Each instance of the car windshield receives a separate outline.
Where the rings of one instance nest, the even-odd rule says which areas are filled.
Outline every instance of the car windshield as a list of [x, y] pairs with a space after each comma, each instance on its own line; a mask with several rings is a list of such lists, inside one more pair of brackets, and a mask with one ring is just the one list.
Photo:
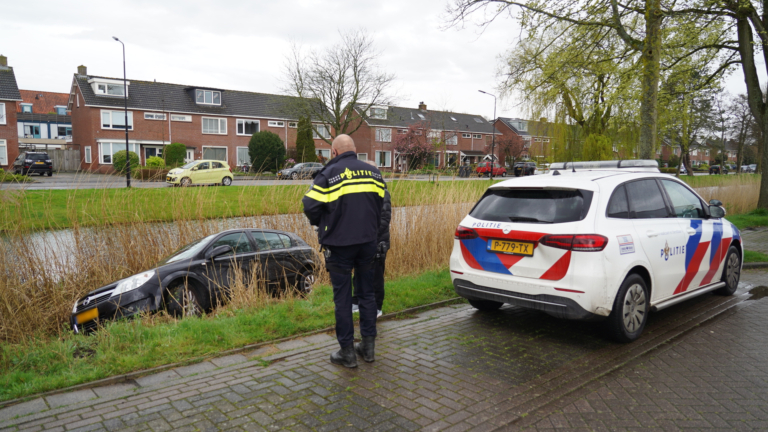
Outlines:
[[197, 161], [193, 161], [186, 164], [181, 167], [183, 169], [189, 169], [196, 165], [197, 163]]
[[171, 255], [158, 263], [159, 266], [188, 259], [194, 256], [201, 251], [216, 234], [197, 240], [186, 245], [179, 249]]
[[48, 158], [47, 154], [28, 154], [27, 157], [28, 159], [33, 160], [44, 160], [48, 159]]
[[578, 221], [584, 219], [589, 209], [593, 195], [592, 191], [578, 189], [574, 190], [513, 189], [492, 189], [487, 191], [471, 212], [469, 216], [486, 221], [512, 222], [549, 223], [561, 223]]

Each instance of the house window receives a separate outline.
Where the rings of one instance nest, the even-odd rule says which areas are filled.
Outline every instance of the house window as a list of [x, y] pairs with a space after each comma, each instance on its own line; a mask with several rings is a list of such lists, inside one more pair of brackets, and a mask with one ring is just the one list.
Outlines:
[[432, 164], [434, 167], [438, 167], [440, 164], [440, 154], [441, 153], [437, 152], [433, 155], [432, 160]]
[[426, 120], [425, 116], [423, 114], [419, 113], [417, 113], [418, 117], [422, 120]]
[[431, 139], [435, 140], [436, 139], [440, 139], [441, 137], [441, 133], [438, 131], [429, 131], [427, 135], [428, 138]]
[[538, 138], [538, 137], [533, 140], [536, 142], [541, 142], [541, 138]]
[[316, 149], [316, 155], [323, 160], [327, 160], [330, 159], [331, 153], [330, 149]]
[[370, 115], [370, 118], [375, 119], [381, 119], [386, 120], [387, 118], [387, 112], [386, 108], [376, 108], [372, 107], [369, 111]]
[[462, 136], [462, 138], [471, 138], [472, 136], [471, 134], [467, 133], [463, 133]]
[[475, 139], [482, 139], [482, 134], [474, 134], [473, 137]]
[[474, 121], [478, 123], [484, 123], [484, 120], [480, 118], [474, 118]]
[[268, 126], [271, 127], [284, 127], [285, 125], [286, 124], [282, 121], [268, 121]]
[[199, 88], [196, 92], [196, 102], [199, 104], [217, 105], [221, 105], [221, 91], [203, 90], [199, 90]]
[[289, 122], [288, 125], [289, 128], [297, 128], [298, 126], [298, 122]]
[[251, 164], [250, 157], [248, 151], [248, 147], [237, 147], [237, 166], [250, 165], [250, 162]]
[[5, 103], [0, 102], [0, 124], [6, 124], [6, 118]]
[[58, 126], [57, 129], [57, 134], [60, 138], [61, 137], [63, 136], [68, 137], [72, 135], [72, 127], [70, 126]]
[[[126, 129], [125, 120], [125, 111], [111, 111], [101, 110], [102, 124], [102, 129]], [[128, 114], [128, 129], [133, 131], [133, 113], [129, 111]]]
[[255, 133], [259, 132], [260, 124], [259, 120], [252, 120], [238, 119], [237, 122], [236, 135], [245, 135], [249, 136]]
[[614, 153], [618, 153], [618, 149], [616, 145], [614, 145], [612, 146], [612, 150]]
[[697, 156], [698, 152], [698, 150], [691, 150], [690, 153], [691, 156]]
[[391, 152], [389, 151], [376, 151], [375, 154], [376, 155], [376, 159], [377, 167], [391, 167]]
[[543, 139], [543, 142], [547, 143], [550, 142], [550, 139]]
[[447, 134], [446, 137], [446, 145], [457, 145], [458, 143], [458, 136], [455, 134]]
[[116, 84], [98, 83], [96, 86], [96, 93], [103, 95], [124, 96], [124, 84]]
[[0, 140], [0, 165], [8, 165], [7, 148], [7, 144], [6, 140]]
[[88, 164], [92, 163], [92, 153], [91, 146], [86, 146], [84, 149], [85, 153], [84, 157], [85, 159], [85, 163], [89, 163]]
[[162, 113], [144, 113], [144, 119], [149, 120], [166, 120], [166, 114]]
[[377, 128], [376, 131], [376, 141], [379, 142], [391, 142], [391, 129], [387, 128]]
[[398, 129], [397, 132], [399, 134], [407, 134], [408, 132], [408, 130], [406, 129]]
[[57, 115], [66, 115], [66, 107], [60, 106], [56, 106], [55, 108]]
[[[108, 142], [99, 144], [100, 164], [112, 164], [113, 158], [114, 153], [125, 150], [125, 143], [113, 143]], [[139, 144], [128, 144], [129, 151], [134, 153], [139, 154]]]
[[202, 117], [202, 134], [214, 134], [227, 135], [227, 120], [223, 118], [210, 118]]
[[705, 156], [710, 156], [710, 152], [709, 150], [705, 150]]
[[358, 160], [363, 161], [367, 161], [367, 153], [358, 153], [357, 156]]
[[27, 138], [39, 138], [41, 137], [40, 132], [40, 126], [38, 125], [24, 125], [24, 137]]
[[187, 122], [191, 122], [192, 118], [191, 119], [191, 115], [173, 115], [172, 113], [171, 117], [171, 121]]
[[314, 129], [313, 132], [313, 139], [319, 139], [321, 138], [330, 139], [330, 132], [328, 126], [324, 125], [315, 125], [316, 132]]
[[32, 113], [32, 109], [33, 105], [31, 104], [23, 103], [25, 104], [21, 104], [22, 109], [22, 113]]

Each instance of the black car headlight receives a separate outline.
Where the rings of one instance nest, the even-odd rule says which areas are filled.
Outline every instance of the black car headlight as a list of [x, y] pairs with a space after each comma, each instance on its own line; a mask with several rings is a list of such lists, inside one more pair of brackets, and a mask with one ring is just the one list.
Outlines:
[[150, 280], [157, 273], [154, 269], [130, 277], [120, 282], [112, 293], [111, 297], [118, 296], [122, 294], [136, 289], [142, 286]]

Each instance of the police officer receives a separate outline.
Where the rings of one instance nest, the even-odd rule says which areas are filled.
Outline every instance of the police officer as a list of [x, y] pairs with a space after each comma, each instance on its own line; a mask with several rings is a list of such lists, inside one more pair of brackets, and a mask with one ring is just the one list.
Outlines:
[[[332, 363], [352, 368], [357, 366], [356, 351], [367, 362], [374, 361], [377, 310], [373, 289], [373, 261], [377, 251], [377, 236], [386, 186], [378, 169], [358, 160], [353, 139], [347, 135], [339, 135], [332, 143], [332, 159], [317, 175], [311, 188], [303, 198], [304, 211], [311, 224], [318, 227], [318, 239], [325, 251], [326, 265], [333, 287], [337, 337], [341, 350], [330, 355]], [[360, 328], [363, 343], [353, 346], [354, 326], [352, 317], [351, 290], [353, 268], [360, 281], [359, 293]]]

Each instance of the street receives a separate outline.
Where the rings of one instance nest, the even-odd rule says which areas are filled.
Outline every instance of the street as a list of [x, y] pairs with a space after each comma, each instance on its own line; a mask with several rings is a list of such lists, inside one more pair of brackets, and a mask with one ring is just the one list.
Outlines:
[[768, 309], [768, 270], [744, 270], [738, 292], [730, 298], [708, 294], [651, 315], [643, 338], [627, 346], [607, 341], [600, 324], [560, 320], [538, 312], [509, 307], [490, 313], [479, 312], [465, 303], [439, 308], [402, 319], [386, 319], [380, 323], [376, 361], [351, 370], [330, 364], [327, 356], [338, 347], [333, 335], [321, 333], [128, 380], [111, 385], [56, 394], [0, 409], [0, 430], [109, 430], [458, 430], [645, 429], [764, 429], [768, 427], [768, 363], [768, 327], [764, 322]]

